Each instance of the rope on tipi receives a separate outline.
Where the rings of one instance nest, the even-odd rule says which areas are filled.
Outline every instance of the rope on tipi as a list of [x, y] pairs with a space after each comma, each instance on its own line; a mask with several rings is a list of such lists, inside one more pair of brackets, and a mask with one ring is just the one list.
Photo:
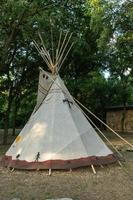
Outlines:
[[[71, 95], [71, 96], [74, 100], [73, 101], [76, 106], [78, 105], [75, 103], [75, 101], [80, 105], [92, 115], [95, 116], [96, 120], [97, 119], [107, 127], [109, 128], [107, 129], [110, 129], [114, 134], [115, 132], [116, 137], [117, 136], [126, 143], [130, 146], [133, 147], [133, 145], [130, 143], [117, 133], [110, 127], [99, 118], [87, 108], [80, 102], [74, 97]], [[66, 93], [67, 92], [63, 90], [61, 86], [57, 83], [55, 82], [56, 85], [61, 89], [63, 93], [69, 97], [70, 96]], [[100, 134], [101, 132], [103, 136], [104, 135], [104, 138], [107, 138], [106, 140], [107, 140], [111, 143], [106, 136], [105, 136], [103, 132], [100, 131]], [[113, 144], [112, 142], [111, 146], [115, 149], [114, 150], [118, 152], [118, 149], [117, 151]], [[87, 116], [81, 108], [80, 108], [85, 116], [87, 117]], [[50, 79], [54, 82], [55, 81], [51, 76]], [[88, 119], [89, 121], [89, 116]], [[97, 129], [98, 131], [98, 126]], [[119, 154], [120, 156], [120, 151]], [[78, 107], [79, 109], [79, 106]], [[95, 126], [96, 128], [96, 125]]]
[[126, 140], [115, 131], [105, 123], [93, 113], [80, 102], [75, 98], [73, 97], [76, 102], [80, 105], [88, 112], [93, 116], [104, 125], [112, 132], [118, 137], [126, 143], [131, 147], [133, 148], [133, 145]]
[[89, 117], [76, 103], [75, 104], [81, 111], [89, 121], [93, 126], [93, 127], [97, 128], [96, 129], [105, 139], [112, 147], [120, 156], [120, 157], [124, 157], [123, 156], [116, 148], [113, 144], [111, 141], [110, 143], [110, 141], [105, 135], [96, 125]]

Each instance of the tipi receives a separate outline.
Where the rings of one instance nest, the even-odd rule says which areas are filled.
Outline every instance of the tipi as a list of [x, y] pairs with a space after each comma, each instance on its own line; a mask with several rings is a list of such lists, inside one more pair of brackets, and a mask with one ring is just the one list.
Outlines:
[[61, 34], [58, 45], [56, 53], [55, 60], [53, 61], [49, 53], [43, 43], [41, 36], [40, 35], [41, 43], [41, 48], [35, 41], [35, 46], [41, 55], [52, 72], [52, 74], [40, 69], [37, 103], [35, 108], [29, 120], [10, 148], [7, 152], [3, 159], [4, 165], [9, 167], [21, 169], [66, 169], [75, 168], [83, 166], [94, 165], [101, 165], [117, 161], [116, 157], [113, 153], [106, 145], [99, 136], [86, 118], [79, 106], [76, 103], [64, 84], [63, 80], [59, 77], [58, 71], [63, 63], [64, 61], [64, 55], [67, 55], [70, 50], [71, 46], [65, 54], [65, 51], [69, 44], [70, 37], [65, 36], [64, 40], [61, 43]]

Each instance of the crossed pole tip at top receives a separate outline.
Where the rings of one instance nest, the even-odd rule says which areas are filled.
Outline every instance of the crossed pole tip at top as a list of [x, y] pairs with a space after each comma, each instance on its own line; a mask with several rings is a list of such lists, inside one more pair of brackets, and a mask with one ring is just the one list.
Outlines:
[[[36, 41], [32, 41], [34, 42], [34, 45], [41, 56], [47, 65], [48, 67], [51, 71], [53, 75], [57, 74], [58, 73], [66, 58], [72, 47], [74, 43], [70, 44], [70, 40], [72, 36], [72, 32], [69, 36], [67, 31], [63, 39], [62, 37], [62, 33], [61, 31], [59, 38], [57, 48], [54, 55], [54, 52], [52, 52], [52, 55], [51, 55], [45, 46], [44, 42], [40, 33], [38, 33], [40, 40], [41, 43], [39, 45]], [[53, 40], [52, 42], [52, 51], [53, 51], [54, 51], [53, 46]], [[55, 55], [55, 57], [53, 56]]]

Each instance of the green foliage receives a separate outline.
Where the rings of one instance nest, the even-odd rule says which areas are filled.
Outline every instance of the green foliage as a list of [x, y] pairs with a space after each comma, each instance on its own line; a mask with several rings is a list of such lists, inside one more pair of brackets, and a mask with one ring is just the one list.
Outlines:
[[[73, 33], [72, 40], [75, 44], [65, 63], [60, 72], [72, 94], [80, 100], [93, 111], [101, 117], [104, 113], [104, 108], [111, 105], [133, 103], [132, 89], [133, 81], [133, 73], [132, 60], [133, 52], [132, 48], [133, 44], [133, 5], [132, 1], [126, 1], [123, 3], [117, 0], [76, 0], [72, 1], [66, 0], [65, 1], [59, 0], [35, 0], [31, 1], [25, 0], [2, 0], [0, 6], [1, 17], [0, 26], [0, 106], [0, 113], [1, 119], [0, 124], [3, 128], [3, 117], [9, 110], [9, 126], [12, 127], [15, 109], [17, 106], [17, 117], [16, 126], [20, 126], [24, 125], [31, 113], [35, 104], [38, 78], [38, 67], [42, 67], [46, 70], [46, 66], [33, 45], [33, 39], [38, 41], [38, 31], [40, 31], [47, 47], [52, 51], [51, 44], [51, 40], [53, 36], [53, 46], [56, 47], [61, 29], [63, 34], [68, 31]], [[103, 73], [105, 69], [109, 71], [110, 75], [109, 79], [104, 78]]]

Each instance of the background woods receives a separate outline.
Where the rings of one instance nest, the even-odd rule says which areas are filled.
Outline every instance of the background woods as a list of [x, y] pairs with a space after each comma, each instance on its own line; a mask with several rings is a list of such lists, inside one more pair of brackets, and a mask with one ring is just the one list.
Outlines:
[[[51, 50], [51, 41], [53, 41], [53, 49], [57, 43], [60, 32], [65, 33], [68, 31], [73, 33], [72, 40], [74, 46], [68, 56], [60, 72], [66, 83], [71, 93], [94, 112], [102, 118], [105, 119], [105, 108], [114, 105], [123, 105], [124, 108], [127, 104], [133, 104], [133, 52], [133, 2], [129, 0], [122, 1], [114, 0], [110, 1], [104, 0], [76, 0], [72, 1], [68, 0], [46, 0], [34, 0], [30, 1], [26, 0], [2, 0], [0, 7], [1, 16], [0, 27], [0, 115], [0, 128], [4, 128], [3, 144], [7, 143], [8, 128], [13, 128], [13, 134], [15, 134], [15, 128], [23, 126], [30, 115], [36, 102], [36, 96], [39, 67], [47, 68], [42, 59], [38, 54], [33, 44], [32, 40], [38, 40], [38, 31], [40, 31], [47, 47]], [[124, 120], [124, 111], [123, 113], [123, 122]]]

